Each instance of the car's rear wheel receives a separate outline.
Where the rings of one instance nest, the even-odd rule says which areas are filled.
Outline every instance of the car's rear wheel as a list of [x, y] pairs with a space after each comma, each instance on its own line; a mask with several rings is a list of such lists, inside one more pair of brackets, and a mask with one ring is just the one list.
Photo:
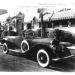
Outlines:
[[22, 53], [24, 53], [29, 50], [29, 43], [25, 40], [23, 40], [21, 44], [21, 49]]
[[48, 67], [50, 63], [50, 56], [48, 52], [44, 49], [39, 49], [37, 53], [37, 61], [41, 67]]
[[3, 53], [8, 54], [8, 52], [9, 52], [7, 43], [4, 43], [3, 46]]

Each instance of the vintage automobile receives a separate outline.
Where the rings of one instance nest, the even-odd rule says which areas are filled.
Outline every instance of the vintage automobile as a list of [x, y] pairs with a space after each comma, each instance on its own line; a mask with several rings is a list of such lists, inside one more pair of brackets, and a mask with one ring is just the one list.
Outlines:
[[[31, 52], [31, 54], [36, 58], [38, 63], [39, 63], [40, 66], [44, 67], [48, 67], [51, 63], [53, 61], [57, 61], [67, 59], [72, 57], [75, 56], [70, 53], [70, 49], [72, 44], [69, 40], [67, 41], [63, 41], [53, 38], [49, 37], [45, 38], [39, 37], [29, 38], [31, 37], [27, 38], [29, 37], [26, 38], [22, 36], [6, 36], [1, 42], [3, 45], [3, 52], [6, 54], [8, 54], [10, 50], [11, 50], [15, 49], [13, 50], [20, 49], [21, 49], [21, 52], [24, 53], [24, 54], [29, 52], [30, 50]], [[71, 38], [71, 34], [69, 34], [68, 37], [70, 36]], [[56, 30], [59, 31], [61, 30]]]

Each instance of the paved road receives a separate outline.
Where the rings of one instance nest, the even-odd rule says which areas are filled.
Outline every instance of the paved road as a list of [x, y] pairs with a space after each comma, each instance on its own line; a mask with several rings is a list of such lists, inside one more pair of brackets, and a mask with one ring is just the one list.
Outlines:
[[33, 71], [34, 73], [34, 71], [38, 72], [39, 70], [39, 72], [44, 71], [44, 72], [48, 71], [49, 72], [62, 71], [62, 72], [66, 71], [70, 72], [68, 71], [75, 71], [75, 58], [72, 59], [68, 61], [62, 61], [51, 63], [53, 64], [48, 67], [49, 68], [44, 68], [40, 67], [36, 61], [33, 61], [33, 59], [29, 59], [26, 55], [22, 55], [21, 53], [18, 53], [10, 51], [9, 54], [4, 54], [2, 51], [2, 47], [0, 47], [0, 71], [3, 72], [7, 71], [8, 72], [13, 72], [11, 71], [16, 72], [14, 71], [23, 72], [21, 71], [25, 72], [29, 72]]

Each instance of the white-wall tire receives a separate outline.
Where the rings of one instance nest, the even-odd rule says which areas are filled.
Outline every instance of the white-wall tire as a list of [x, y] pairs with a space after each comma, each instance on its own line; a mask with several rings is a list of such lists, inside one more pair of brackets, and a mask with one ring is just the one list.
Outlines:
[[25, 40], [23, 40], [21, 44], [21, 49], [22, 53], [24, 53], [29, 50], [29, 43]]
[[8, 54], [9, 50], [8, 51], [8, 47], [6, 43], [4, 43], [3, 46], [3, 52], [4, 54]]
[[44, 49], [40, 49], [37, 53], [37, 61], [41, 67], [48, 67], [50, 62], [50, 58], [48, 52]]

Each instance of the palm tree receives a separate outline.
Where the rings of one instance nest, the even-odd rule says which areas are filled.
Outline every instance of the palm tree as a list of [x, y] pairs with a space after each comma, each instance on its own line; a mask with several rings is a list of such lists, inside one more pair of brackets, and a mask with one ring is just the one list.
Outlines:
[[41, 18], [41, 29], [42, 27], [41, 32], [41, 37], [44, 37], [45, 32], [45, 28], [43, 24], [43, 19], [45, 8], [38, 8], [37, 11], [38, 14], [39, 12], [39, 18]]

